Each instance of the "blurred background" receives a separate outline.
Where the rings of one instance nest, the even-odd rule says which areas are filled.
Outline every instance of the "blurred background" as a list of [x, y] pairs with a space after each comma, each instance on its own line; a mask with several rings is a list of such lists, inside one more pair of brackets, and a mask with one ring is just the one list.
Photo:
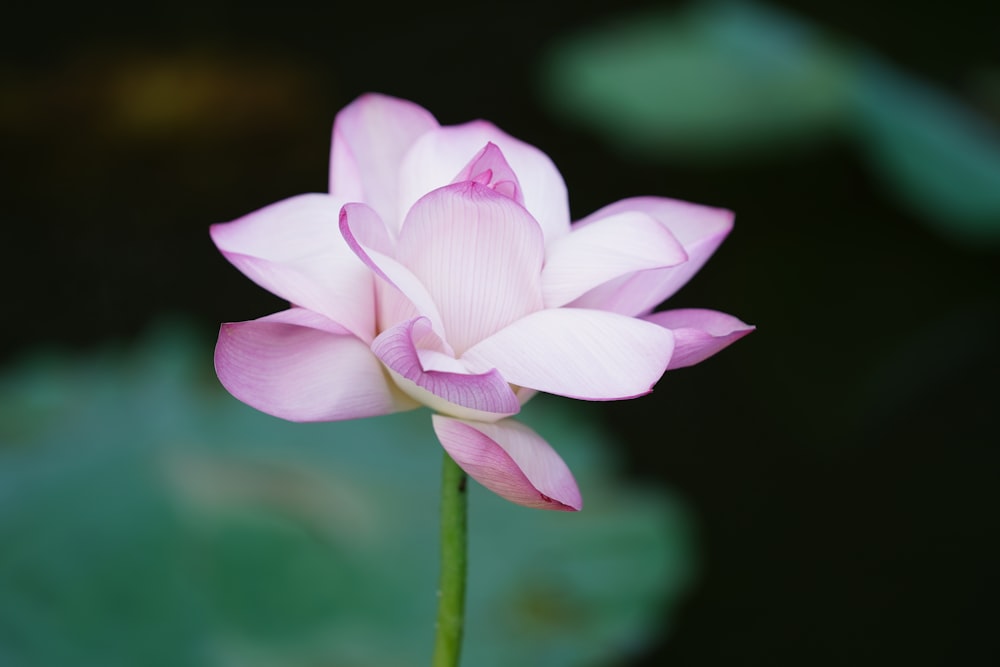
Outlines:
[[995, 3], [784, 2], [362, 3], [240, 9], [114, 6], [78, 15], [15, 10], [0, 48], [4, 314], [0, 337], [0, 666], [150, 665], [419, 665], [429, 660], [435, 582], [438, 450], [424, 412], [347, 424], [294, 426], [256, 414], [219, 389], [210, 361], [218, 322], [257, 318], [285, 306], [235, 271], [210, 244], [207, 227], [300, 192], [325, 190], [333, 116], [360, 93], [374, 90], [417, 101], [446, 125], [483, 117], [550, 154], [567, 182], [574, 219], [625, 196], [652, 194], [729, 208], [737, 213], [733, 235], [669, 307], [708, 307], [735, 314], [759, 330], [700, 366], [669, 373], [645, 399], [605, 405], [538, 399], [525, 416], [577, 471], [588, 507], [576, 517], [532, 512], [474, 493], [467, 665], [992, 665], [1000, 663], [997, 517], [1000, 463], [994, 420], [1000, 401], [1000, 50]]

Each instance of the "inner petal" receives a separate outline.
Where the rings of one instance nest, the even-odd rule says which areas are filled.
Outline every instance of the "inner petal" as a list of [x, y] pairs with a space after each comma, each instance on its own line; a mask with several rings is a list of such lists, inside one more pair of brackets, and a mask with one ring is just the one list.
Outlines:
[[439, 188], [419, 200], [409, 212], [397, 242], [396, 257], [427, 289], [440, 314], [448, 342], [457, 356], [473, 345], [517, 320], [542, 308], [541, 273], [544, 257], [543, 237], [537, 222], [514, 200], [474, 181], [467, 181]]
[[524, 202], [521, 188], [516, 175], [499, 148], [493, 142], [488, 142], [484, 148], [479, 152], [459, 174], [453, 182], [474, 181], [490, 188], [499, 193], [512, 199], [523, 206]]

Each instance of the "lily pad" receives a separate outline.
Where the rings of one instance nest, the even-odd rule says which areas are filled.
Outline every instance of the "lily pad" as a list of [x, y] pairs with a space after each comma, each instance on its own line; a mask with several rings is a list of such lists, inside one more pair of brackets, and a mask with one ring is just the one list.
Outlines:
[[[391, 667], [426, 663], [431, 652], [437, 572], [438, 477], [442, 453], [424, 411], [338, 424], [290, 424], [256, 412], [224, 393], [211, 375], [211, 343], [177, 325], [164, 327], [131, 349], [113, 349], [87, 356], [37, 355], [0, 375], [0, 587], [0, 663], [44, 667], [164, 665], [266, 667], [305, 667], [320, 664]], [[663, 490], [635, 485], [617, 473], [613, 438], [573, 403], [539, 396], [526, 407], [524, 419], [556, 445], [577, 475], [588, 506], [579, 514], [549, 513], [515, 506], [474, 485], [470, 499], [470, 571], [465, 663], [485, 667], [516, 664], [611, 665], [662, 635], [672, 609], [693, 577], [694, 558], [689, 515], [680, 502]]]
[[702, 2], [680, 12], [656, 11], [629, 16], [555, 42], [543, 64], [542, 95], [551, 108], [604, 134], [613, 145], [642, 154], [668, 159], [705, 160], [770, 152], [818, 139], [840, 124], [849, 108], [853, 64], [851, 55], [813, 27], [775, 9], [749, 2]]

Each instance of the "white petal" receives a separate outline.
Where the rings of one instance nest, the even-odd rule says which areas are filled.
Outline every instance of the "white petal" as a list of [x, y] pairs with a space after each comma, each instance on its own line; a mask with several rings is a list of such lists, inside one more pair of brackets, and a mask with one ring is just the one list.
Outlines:
[[399, 171], [404, 155], [422, 134], [439, 126], [430, 112], [411, 102], [378, 94], [366, 94], [357, 99], [338, 113], [335, 122], [331, 154], [330, 191], [343, 201], [366, 202], [376, 210], [392, 231], [396, 230], [403, 217], [398, 214], [398, 189]]
[[498, 147], [516, 175], [523, 192], [524, 205], [541, 227], [546, 240], [559, 237], [569, 231], [569, 212], [566, 188], [562, 177], [550, 158], [538, 149], [505, 133], [490, 123], [483, 121], [474, 121], [463, 125], [443, 127], [426, 133], [419, 138], [404, 159], [400, 175], [400, 215], [404, 214], [418, 199], [435, 189], [450, 183], [490, 141]]
[[662, 224], [644, 213], [636, 211], [628, 211], [596, 220], [585, 226], [574, 226], [570, 233], [547, 244], [545, 265], [542, 275], [543, 294], [546, 307], [559, 307], [579, 297], [588, 291], [617, 277], [639, 271], [674, 266], [688, 260], [683, 247]]
[[438, 189], [416, 203], [407, 217], [397, 243], [396, 258], [409, 269], [427, 289], [440, 312], [447, 341], [458, 355], [471, 346], [526, 314], [542, 308], [540, 276], [544, 255], [543, 239], [537, 223], [513, 200], [475, 182], [463, 182]]
[[519, 320], [468, 350], [461, 358], [471, 370], [495, 368], [512, 384], [562, 396], [590, 400], [611, 400], [635, 397], [648, 393], [667, 367], [673, 348], [673, 335], [669, 330], [637, 319], [603, 311], [563, 308], [539, 311]]
[[281, 201], [249, 214], [232, 222], [213, 225], [210, 231], [213, 241], [228, 260], [260, 286], [294, 304], [322, 314], [346, 327], [361, 339], [370, 342], [375, 332], [374, 286], [372, 274], [353, 254], [339, 232], [338, 217], [342, 202], [326, 194], [305, 194]]

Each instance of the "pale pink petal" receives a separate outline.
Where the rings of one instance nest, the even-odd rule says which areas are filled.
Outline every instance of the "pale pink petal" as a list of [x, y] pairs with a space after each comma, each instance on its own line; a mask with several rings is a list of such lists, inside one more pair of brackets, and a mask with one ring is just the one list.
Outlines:
[[588, 291], [620, 276], [646, 270], [675, 266], [686, 261], [687, 256], [682, 246], [664, 226], [648, 215], [639, 211], [627, 211], [598, 219], [584, 226], [574, 226], [570, 233], [547, 244], [545, 266], [542, 273], [543, 295], [546, 307], [559, 307], [579, 297]]
[[488, 143], [480, 152], [462, 171], [452, 182], [474, 181], [492, 188], [497, 192], [512, 199], [523, 206], [524, 202], [519, 182], [516, 175], [507, 162], [499, 148], [494, 143]]
[[507, 420], [491, 423], [472, 422], [434, 415], [433, 420], [434, 429], [443, 447], [457, 464], [468, 474], [484, 486], [504, 498], [518, 504], [533, 508], [569, 511], [576, 511], [582, 508], [581, 495], [570, 470], [551, 446], [530, 428], [514, 420]]
[[648, 314], [643, 319], [671, 330], [675, 338], [675, 346], [668, 370], [694, 365], [715, 354], [754, 330], [755, 328], [728, 314], [706, 309], [679, 309]]
[[384, 224], [376, 212], [364, 203], [345, 204], [340, 213], [339, 227], [346, 245], [367, 268], [391, 288], [377, 290], [379, 319], [383, 327], [420, 315], [428, 318], [439, 337], [446, 338], [439, 309], [427, 289], [409, 269], [394, 258], [395, 250]]
[[678, 290], [701, 268], [732, 228], [733, 214], [729, 211], [670, 199], [653, 197], [638, 197], [615, 202], [573, 225], [581, 228], [613, 215], [629, 212], [642, 212], [657, 220], [667, 228], [682, 245], [689, 259], [685, 262], [670, 268], [648, 270], [622, 276], [596, 288], [571, 303], [575, 306], [608, 310], [628, 315], [646, 314]]
[[553, 394], [588, 400], [612, 400], [636, 397], [648, 393], [667, 367], [673, 348], [673, 335], [669, 330], [641, 320], [603, 311], [562, 308], [539, 311], [519, 320], [468, 350], [461, 358], [472, 371], [495, 367], [509, 383]]
[[405, 154], [422, 134], [439, 126], [430, 112], [411, 102], [378, 94], [365, 94], [339, 112], [335, 120], [331, 154], [330, 191], [343, 201], [363, 201], [372, 206], [394, 231], [403, 217], [397, 213], [399, 167]]
[[[432, 332], [426, 318], [415, 318], [383, 332], [373, 342], [371, 350], [397, 376], [452, 405], [484, 413], [491, 413], [493, 419], [517, 413], [520, 409], [520, 404], [512, 389], [496, 370], [475, 374], [425, 369], [415, 341]], [[421, 391], [410, 395], [419, 400], [427, 398]], [[440, 411], [449, 412], [449, 406], [430, 405]], [[408, 383], [399, 383], [404, 392], [411, 388]]]
[[222, 324], [215, 352], [215, 366], [220, 381], [232, 395], [262, 412], [288, 420], [301, 422], [334, 421], [381, 415], [414, 408], [417, 404], [397, 389], [387, 377], [381, 364], [366, 344], [330, 320], [304, 309], [293, 308], [255, 321]]
[[563, 179], [552, 161], [540, 150], [507, 134], [486, 121], [474, 121], [463, 125], [444, 127], [426, 133], [419, 138], [404, 159], [400, 174], [400, 215], [404, 214], [417, 200], [433, 190], [452, 182], [488, 142], [497, 146], [516, 175], [522, 190], [524, 205], [541, 226], [546, 240], [563, 235], [569, 231], [569, 214], [567, 193]]
[[435, 190], [415, 204], [407, 217], [397, 243], [396, 258], [409, 269], [427, 289], [440, 312], [448, 341], [458, 356], [469, 347], [525, 315], [542, 307], [540, 274], [544, 258], [543, 240], [537, 222], [512, 200], [476, 182], [463, 182]]
[[342, 238], [338, 228], [338, 216], [342, 203], [326, 194], [305, 194], [278, 202], [231, 222], [212, 225], [210, 231], [212, 239], [226, 258], [258, 285], [296, 305], [318, 312], [339, 323], [366, 342], [374, 337], [374, 290], [371, 272], [356, 258]]

